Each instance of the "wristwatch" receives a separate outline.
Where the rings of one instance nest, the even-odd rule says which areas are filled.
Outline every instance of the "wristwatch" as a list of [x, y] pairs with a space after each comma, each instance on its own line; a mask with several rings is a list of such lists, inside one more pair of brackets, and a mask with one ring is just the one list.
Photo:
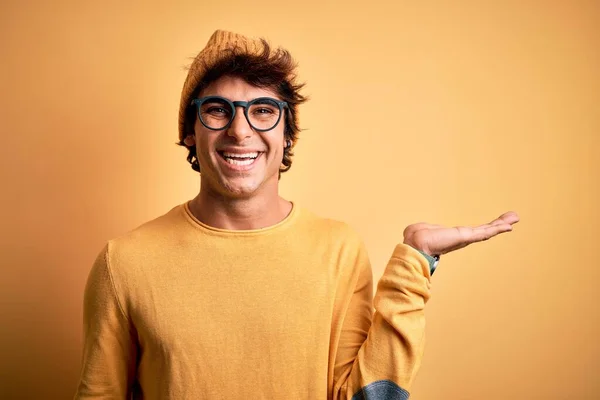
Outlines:
[[428, 260], [430, 269], [430, 275], [433, 275], [439, 263], [440, 257], [439, 255], [429, 255], [420, 250], [417, 250]]

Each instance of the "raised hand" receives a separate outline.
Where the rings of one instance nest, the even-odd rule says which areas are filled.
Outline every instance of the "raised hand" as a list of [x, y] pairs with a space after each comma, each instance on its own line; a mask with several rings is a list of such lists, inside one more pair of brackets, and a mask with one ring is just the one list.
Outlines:
[[424, 223], [420, 223], [409, 225], [404, 231], [404, 243], [429, 255], [439, 255], [460, 249], [473, 243], [487, 240], [501, 233], [512, 231], [512, 225], [519, 221], [519, 216], [514, 212], [506, 212], [496, 219], [489, 223], [474, 227], [467, 227], [463, 226], [453, 227], [444, 227], [440, 225], [436, 225]]

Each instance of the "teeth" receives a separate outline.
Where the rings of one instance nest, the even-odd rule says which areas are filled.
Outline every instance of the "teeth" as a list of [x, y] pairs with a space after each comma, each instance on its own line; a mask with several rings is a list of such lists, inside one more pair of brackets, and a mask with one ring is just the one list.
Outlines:
[[255, 161], [259, 154], [259, 152], [237, 153], [226, 152], [222, 152], [223, 157], [229, 164], [241, 166], [246, 166], [251, 165]]
[[258, 152], [244, 153], [235, 153], [223, 152], [223, 154], [225, 157], [234, 158], [254, 158], [258, 157]]
[[255, 159], [239, 160], [238, 160], [231, 158], [225, 158], [226, 162], [227, 162], [234, 165], [246, 166], [251, 164], [253, 163]]

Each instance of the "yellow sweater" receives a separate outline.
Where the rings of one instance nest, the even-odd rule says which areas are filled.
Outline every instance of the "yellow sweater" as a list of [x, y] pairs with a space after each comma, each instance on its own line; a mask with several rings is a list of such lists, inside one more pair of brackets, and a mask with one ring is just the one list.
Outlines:
[[381, 279], [373, 303], [371, 267], [363, 241], [346, 224], [317, 216], [295, 205], [286, 219], [276, 225], [259, 230], [233, 231], [213, 228], [201, 223], [192, 216], [186, 203], [175, 207], [166, 214], [108, 243], [92, 267], [84, 295], [84, 343], [83, 366], [76, 399], [296, 399], [406, 399], [422, 357], [424, 342], [424, 306], [430, 293], [430, 274], [427, 260], [413, 248], [402, 244], [397, 246]]

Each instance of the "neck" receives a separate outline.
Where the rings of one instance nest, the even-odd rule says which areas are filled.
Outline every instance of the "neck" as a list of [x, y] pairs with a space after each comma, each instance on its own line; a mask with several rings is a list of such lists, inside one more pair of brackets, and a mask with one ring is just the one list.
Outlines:
[[203, 187], [199, 193], [189, 204], [190, 210], [197, 219], [205, 224], [219, 229], [242, 230], [260, 229], [274, 225], [282, 221], [291, 212], [292, 204], [278, 195], [277, 191], [269, 194], [265, 193], [242, 198], [229, 198]]

